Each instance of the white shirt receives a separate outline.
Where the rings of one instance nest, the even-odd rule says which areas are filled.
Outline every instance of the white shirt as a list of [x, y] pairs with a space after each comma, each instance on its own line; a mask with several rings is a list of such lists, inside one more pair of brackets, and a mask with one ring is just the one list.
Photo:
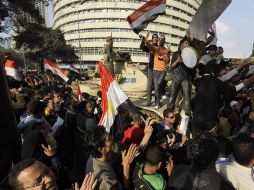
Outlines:
[[200, 58], [199, 63], [200, 63], [204, 65], [205, 65], [210, 61], [213, 59], [210, 54], [205, 54], [207, 55], [204, 55]]
[[238, 190], [253, 190], [254, 188], [254, 183], [253, 168], [251, 168], [245, 167], [239, 164], [235, 161], [233, 161], [232, 164], [226, 165], [220, 165], [219, 172], [224, 178], [228, 181]]

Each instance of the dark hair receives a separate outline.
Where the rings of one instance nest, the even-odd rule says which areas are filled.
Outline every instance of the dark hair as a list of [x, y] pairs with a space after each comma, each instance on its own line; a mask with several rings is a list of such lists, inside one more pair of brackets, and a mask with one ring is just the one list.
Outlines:
[[152, 36], [152, 40], [154, 37], [155, 36], [159, 37], [158, 36], [158, 34], [154, 33]]
[[134, 114], [132, 117], [134, 122], [141, 121], [142, 121], [142, 119], [140, 115], [138, 114]]
[[26, 107], [29, 113], [31, 113], [35, 115], [39, 113], [39, 112], [44, 110], [46, 106], [47, 105], [43, 102], [38, 100], [34, 100], [30, 101], [27, 105], [27, 107]]
[[192, 161], [193, 167], [194, 167], [200, 171], [210, 167], [214, 166], [219, 154], [219, 150], [218, 143], [214, 136], [208, 133], [201, 133], [199, 134], [198, 134], [192, 139], [187, 143], [187, 154], [188, 158]]
[[228, 118], [232, 113], [232, 107], [231, 109], [228, 105], [226, 106], [225, 106], [222, 112], [222, 116], [225, 118]]
[[217, 46], [215, 45], [209, 45], [207, 48], [208, 51], [212, 51], [210, 50], [216, 51], [217, 50]]
[[174, 113], [172, 109], [167, 108], [167, 110], [166, 108], [163, 112], [163, 117], [165, 118], [166, 116], [167, 118], [170, 113]]
[[10, 89], [17, 88], [17, 89], [21, 86], [21, 82], [19, 81], [18, 81], [12, 77], [11, 76], [7, 76], [7, 80], [9, 88]]
[[99, 91], [97, 91], [97, 96], [101, 98], [102, 97], [102, 93], [99, 89]]
[[181, 40], [180, 41], [178, 45], [178, 51], [180, 51], [181, 47], [181, 46], [185, 41], [189, 41], [185, 38], [184, 38]]
[[228, 155], [232, 153], [232, 142], [227, 138], [223, 136], [217, 136], [216, 138], [218, 142], [219, 146], [219, 153], [224, 157], [228, 157]]
[[145, 160], [148, 165], [155, 166], [161, 162], [164, 161], [165, 157], [165, 153], [164, 153], [165, 151], [161, 146], [157, 145], [152, 145], [148, 147], [146, 152], [145, 159]]
[[105, 128], [102, 126], [100, 126], [91, 131], [87, 131], [87, 136], [85, 136], [85, 141], [86, 141], [88, 146], [91, 151], [92, 157], [96, 158], [100, 158], [102, 156], [98, 149], [104, 147], [105, 145], [106, 137], [105, 133], [106, 134]]
[[200, 76], [201, 75], [205, 74], [207, 70], [206, 71], [206, 66], [201, 63], [199, 63], [197, 64], [197, 68], [199, 71]]
[[22, 186], [18, 180], [17, 179], [18, 175], [25, 169], [32, 165], [33, 163], [34, 165], [35, 159], [26, 159], [28, 160], [23, 160], [21, 161], [12, 168], [9, 174], [9, 179], [8, 177], [9, 184], [12, 188], [13, 189], [15, 190], [16, 189], [22, 188]]
[[246, 135], [241, 135], [235, 139], [233, 143], [233, 155], [235, 159], [235, 161], [241, 165], [245, 166], [249, 164], [252, 159], [254, 159], [254, 139]]
[[86, 100], [83, 101], [78, 104], [78, 110], [80, 113], [84, 112], [86, 108], [87, 102]]

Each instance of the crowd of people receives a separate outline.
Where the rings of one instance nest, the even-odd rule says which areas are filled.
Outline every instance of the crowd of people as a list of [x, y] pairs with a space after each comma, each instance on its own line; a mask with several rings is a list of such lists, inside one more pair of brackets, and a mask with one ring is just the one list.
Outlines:
[[[253, 169], [254, 165], [254, 93], [251, 88], [254, 81], [254, 75], [246, 75], [249, 62], [242, 62], [233, 68], [223, 57], [223, 48], [210, 44], [213, 33], [206, 43], [195, 39], [188, 34], [180, 41], [178, 50], [171, 55], [171, 50], [164, 45], [167, 39], [162, 35], [153, 34], [150, 41], [149, 34], [141, 37], [141, 49], [149, 53], [147, 105], [151, 105], [153, 86], [155, 93], [155, 108], [159, 109], [161, 105], [162, 86], [166, 71], [170, 70], [172, 74], [172, 84], [167, 107], [163, 111], [162, 121], [146, 118], [140, 113], [129, 110], [125, 107], [119, 107], [117, 118], [123, 121], [120, 125], [115, 122], [108, 133], [103, 126], [97, 126], [102, 115], [102, 96], [100, 90], [95, 97], [83, 92], [80, 100], [71, 87], [52, 78], [45, 79], [44, 75], [33, 74], [25, 76], [21, 82], [7, 76], [10, 95], [15, 114], [20, 141], [20, 149], [15, 150], [17, 154], [15, 160], [7, 160], [0, 157], [0, 189], [36, 189], [115, 190], [129, 189], [142, 190], [187, 190], [191, 189], [208, 190], [229, 190], [233, 189], [250, 190], [254, 187]], [[190, 69], [182, 62], [181, 51], [188, 46], [195, 48], [200, 58], [195, 68]]]

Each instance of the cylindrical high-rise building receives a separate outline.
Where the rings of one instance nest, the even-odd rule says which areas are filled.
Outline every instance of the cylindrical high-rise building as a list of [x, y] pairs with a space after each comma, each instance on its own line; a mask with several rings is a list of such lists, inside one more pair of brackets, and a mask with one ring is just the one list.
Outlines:
[[[146, 53], [139, 49], [141, 40], [139, 38], [131, 29], [127, 21], [127, 16], [135, 10], [143, 5], [148, 0], [87, 0], [81, 5], [79, 0], [53, 0], [54, 24], [54, 28], [60, 28], [64, 34], [67, 43], [73, 45], [76, 49], [77, 55], [81, 55], [81, 60], [87, 63], [93, 63], [102, 58], [102, 52], [106, 37], [112, 35], [114, 42], [114, 48], [131, 54], [133, 63], [134, 62], [144, 63], [148, 61]], [[165, 34], [167, 45], [171, 46], [172, 51], [175, 51], [180, 40], [185, 34], [193, 15], [194, 15], [202, 0], [167, 0], [167, 5], [166, 14], [158, 17], [154, 22], [149, 24], [146, 30], [154, 33]]]

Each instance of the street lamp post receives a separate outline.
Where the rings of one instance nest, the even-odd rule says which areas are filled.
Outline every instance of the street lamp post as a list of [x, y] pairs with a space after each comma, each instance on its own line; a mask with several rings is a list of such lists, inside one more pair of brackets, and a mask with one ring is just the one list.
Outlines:
[[78, 18], [78, 31], [79, 45], [79, 60], [80, 64], [79, 62], [80, 66], [80, 71], [82, 71], [81, 66], [82, 66], [81, 61], [82, 52], [81, 47], [80, 37], [80, 33], [79, 20], [79, 12], [77, 12]]
[[[78, 34], [79, 48], [79, 63], [80, 69], [82, 72], [82, 67], [81, 69], [82, 65], [81, 61], [82, 53], [81, 47], [80, 36], [80, 32], [79, 21], [80, 23], [79, 18], [79, 11], [78, 10], [76, 11], [78, 20], [77, 22], [78, 28]], [[80, 5], [81, 5], [86, 1], [82, 0], [80, 1]], [[72, 7], [73, 8], [75, 8], [76, 7], [74, 3]]]

